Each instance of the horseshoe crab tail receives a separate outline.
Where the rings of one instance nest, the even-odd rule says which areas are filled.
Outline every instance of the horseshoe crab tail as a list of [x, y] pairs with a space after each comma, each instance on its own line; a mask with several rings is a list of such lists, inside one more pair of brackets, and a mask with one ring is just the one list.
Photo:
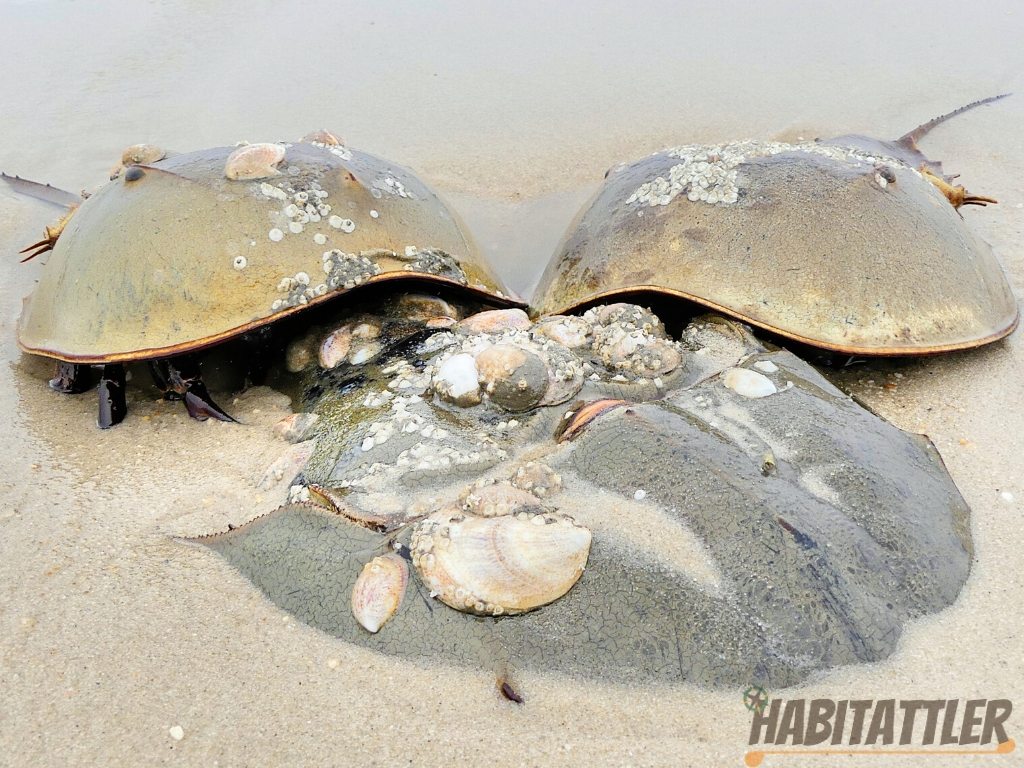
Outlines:
[[50, 185], [37, 182], [0, 172], [0, 178], [4, 181], [16, 192], [64, 208], [73, 208], [82, 202], [83, 197]]
[[971, 102], [952, 111], [934, 118], [918, 126], [897, 139], [895, 143], [903, 146], [910, 150], [917, 150], [917, 143], [934, 128], [950, 119], [975, 108], [998, 101], [1013, 94], [1008, 92]]

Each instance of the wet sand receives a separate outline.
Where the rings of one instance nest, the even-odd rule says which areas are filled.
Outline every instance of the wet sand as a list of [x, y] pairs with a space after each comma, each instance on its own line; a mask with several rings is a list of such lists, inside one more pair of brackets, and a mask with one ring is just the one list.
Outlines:
[[[275, 4], [123, 3], [96, 7], [65, 2], [16, 2], [0, 8], [8, 61], [0, 88], [4, 113], [0, 168], [77, 190], [100, 183], [124, 146], [145, 140], [178, 149], [294, 137], [321, 125], [340, 132], [353, 145], [412, 166], [453, 201], [516, 288], [525, 291], [576, 208], [609, 166], [668, 144], [724, 138], [817, 136], [862, 132], [889, 138], [964, 102], [1012, 89], [1021, 95], [951, 121], [923, 144], [973, 191], [997, 197], [1001, 205], [963, 215], [999, 252], [1019, 297], [1024, 279], [1024, 58], [1018, 42], [1024, 13], [1008, 2], [975, 8], [952, 3], [862, 4], [842, 12], [796, 2], [735, 9], [705, 3], [683, 11], [669, 3], [572, 9], [539, 4], [361, 7], [314, 11]], [[94, 396], [60, 397], [45, 388], [50, 365], [18, 354], [12, 335], [22, 299], [32, 288], [40, 260], [19, 267], [14, 254], [56, 216], [53, 208], [0, 191], [0, 352], [7, 375], [0, 381], [0, 409], [8, 414], [0, 461], [0, 756], [10, 765], [217, 765], [455, 763], [525, 764], [740, 765], [750, 724], [739, 692], [660, 686], [637, 689], [525, 673], [516, 679], [528, 702], [520, 708], [500, 699], [488, 674], [398, 662], [342, 643], [286, 617], [214, 553], [175, 538], [213, 531], [277, 505], [282, 495], [257, 490], [253, 481], [284, 448], [269, 427], [289, 411], [287, 398], [268, 389], [250, 390], [229, 406], [244, 424], [192, 423], [178, 404], [155, 402], [152, 389], [130, 388], [130, 418], [113, 431], [96, 430]], [[1019, 333], [984, 350], [917, 362], [864, 365], [837, 374], [838, 382], [901, 427], [931, 435], [971, 508], [976, 561], [960, 600], [945, 612], [910, 624], [895, 655], [884, 663], [839, 669], [783, 694], [786, 698], [1013, 698], [1024, 682], [1021, 617], [1024, 477], [1024, 344]], [[1021, 753], [1005, 758], [957, 758], [957, 765], [1015, 764]], [[1007, 725], [1011, 736], [1024, 739], [1024, 714], [1016, 712]]]

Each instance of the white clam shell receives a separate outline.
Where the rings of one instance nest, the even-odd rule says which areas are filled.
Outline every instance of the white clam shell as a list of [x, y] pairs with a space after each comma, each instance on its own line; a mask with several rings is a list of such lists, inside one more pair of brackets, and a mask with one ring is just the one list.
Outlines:
[[413, 562], [425, 584], [438, 599], [457, 610], [483, 615], [520, 614], [547, 604], [567, 593], [583, 573], [589, 554], [592, 533], [565, 515], [552, 512], [533, 514], [526, 512], [498, 517], [481, 518], [443, 510], [418, 523], [412, 539]]
[[729, 369], [723, 374], [722, 381], [726, 387], [745, 397], [754, 399], [768, 396], [774, 394], [778, 391], [772, 381], [762, 374], [748, 369], [735, 367]]
[[463, 407], [474, 405], [480, 402], [479, 377], [475, 361], [472, 355], [461, 353], [452, 356], [440, 364], [433, 380], [433, 386], [438, 395], [444, 399]]
[[409, 572], [407, 563], [399, 556], [392, 553], [376, 557], [364, 566], [354, 585], [351, 598], [352, 612], [359, 624], [372, 633], [376, 633], [393, 616], [400, 606], [408, 583]]

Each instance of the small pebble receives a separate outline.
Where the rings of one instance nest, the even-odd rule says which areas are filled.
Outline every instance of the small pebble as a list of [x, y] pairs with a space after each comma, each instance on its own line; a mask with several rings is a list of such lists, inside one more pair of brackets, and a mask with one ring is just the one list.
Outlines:
[[633, 496], [634, 500], [641, 501], [645, 499], [648, 493], [643, 489], [637, 489]]
[[340, 665], [340, 660], [336, 658], [332, 658], [327, 660], [327, 666], [331, 669], [337, 669]]
[[177, 741], [181, 741], [184, 737], [184, 730], [180, 725], [176, 725], [169, 728], [169, 734], [173, 739]]
[[1013, 503], [1014, 499], [1014, 494], [1008, 491], [1004, 491], [1000, 493], [1000, 497], [1004, 502], [1009, 503]]

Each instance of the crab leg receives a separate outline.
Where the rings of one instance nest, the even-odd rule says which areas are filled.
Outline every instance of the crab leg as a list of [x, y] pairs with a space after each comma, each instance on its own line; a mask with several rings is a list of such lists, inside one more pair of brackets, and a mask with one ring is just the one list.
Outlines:
[[125, 395], [126, 379], [123, 365], [117, 364], [108, 364], [103, 366], [98, 389], [98, 399], [99, 403], [98, 416], [98, 426], [102, 429], [107, 429], [123, 421], [127, 412], [127, 407]]
[[213, 401], [205, 385], [202, 381], [197, 357], [190, 355], [183, 355], [174, 358], [173, 363], [169, 360], [160, 361], [166, 368], [170, 391], [180, 396], [184, 401], [187, 411], [192, 418], [202, 421], [212, 417], [222, 421], [236, 421]]
[[49, 384], [50, 388], [63, 394], [80, 394], [91, 388], [91, 378], [89, 374], [89, 366], [60, 361], [57, 364], [54, 378], [50, 379]]

